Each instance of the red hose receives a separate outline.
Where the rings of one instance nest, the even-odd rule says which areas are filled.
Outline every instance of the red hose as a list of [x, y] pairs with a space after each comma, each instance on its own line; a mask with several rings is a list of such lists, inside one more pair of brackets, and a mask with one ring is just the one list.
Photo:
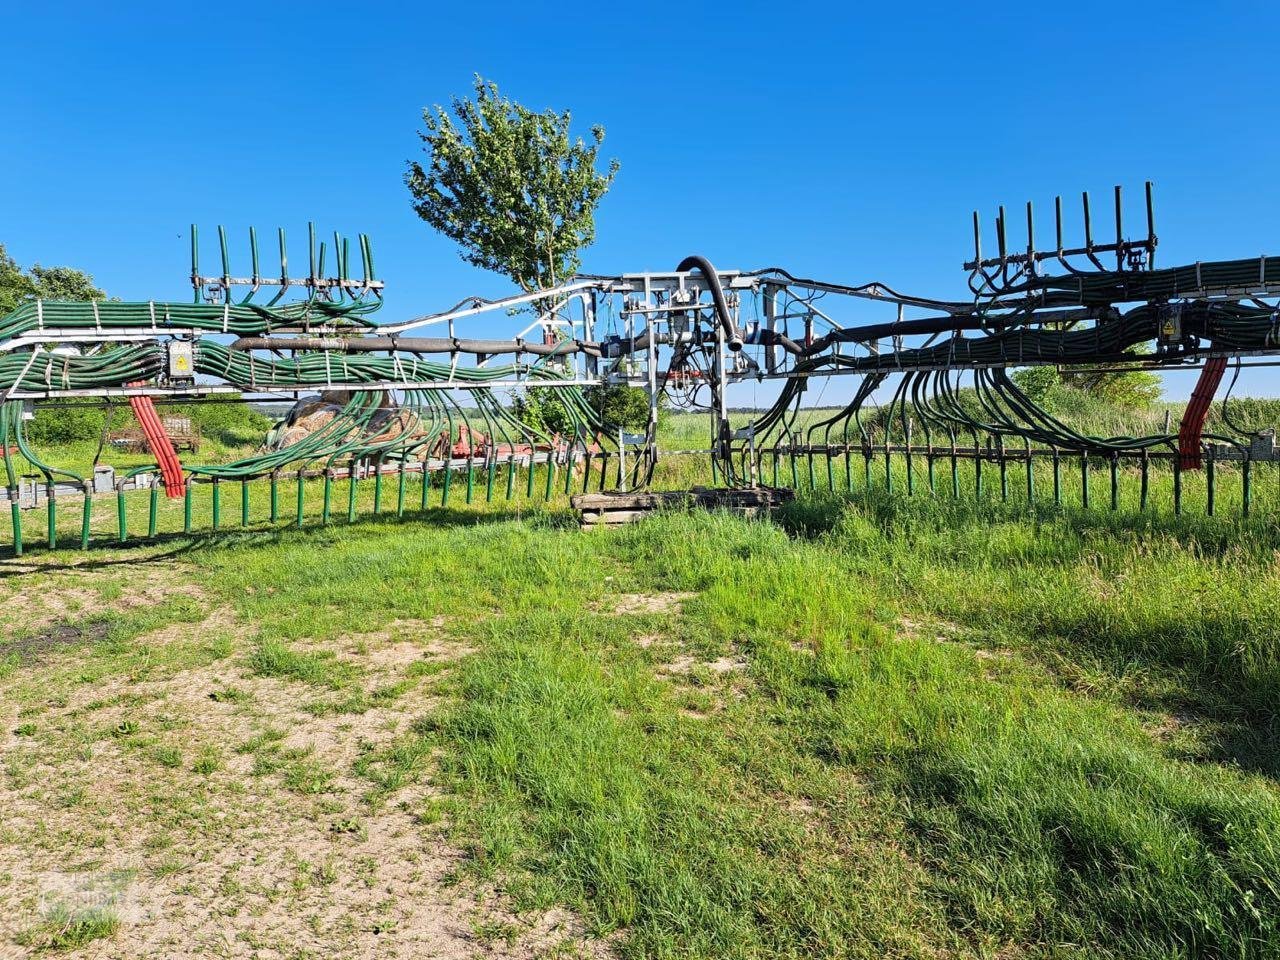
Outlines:
[[130, 405], [161, 471], [166, 496], [171, 499], [185, 496], [185, 476], [174, 446], [157, 413], [153, 402], [149, 396], [132, 396], [130, 400]]
[[1223, 357], [1213, 357], [1206, 361], [1181, 421], [1178, 435], [1180, 468], [1195, 470], [1201, 468], [1201, 440], [1204, 424], [1214, 397], [1227, 366], [1227, 359]]

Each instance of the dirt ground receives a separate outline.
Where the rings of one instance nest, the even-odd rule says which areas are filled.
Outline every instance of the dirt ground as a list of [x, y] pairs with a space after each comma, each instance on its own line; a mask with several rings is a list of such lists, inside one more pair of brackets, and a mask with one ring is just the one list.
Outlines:
[[[199, 589], [179, 564], [145, 567], [125, 588], [114, 573], [31, 570], [6, 578], [0, 603], [0, 659], [10, 666], [0, 677], [0, 959], [41, 955], [106, 958], [191, 957], [329, 958], [603, 956], [607, 949], [569, 915], [517, 913], [508, 899], [471, 878], [447, 838], [447, 804], [431, 783], [432, 756], [416, 758], [413, 774], [391, 784], [362, 774], [360, 765], [394, 748], [398, 736], [439, 707], [438, 682], [467, 650], [445, 639], [437, 622], [401, 621], [315, 649], [342, 682], [307, 685], [252, 668], [253, 632]], [[183, 618], [111, 646], [109, 624], [93, 619], [99, 609], [163, 612], [171, 604], [184, 604]]]

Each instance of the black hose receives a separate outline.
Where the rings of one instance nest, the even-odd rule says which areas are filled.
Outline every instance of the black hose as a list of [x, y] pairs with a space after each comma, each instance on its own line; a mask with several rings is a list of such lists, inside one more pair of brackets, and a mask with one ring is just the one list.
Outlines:
[[728, 350], [739, 353], [743, 347], [743, 339], [732, 319], [717, 273], [708, 260], [700, 255], [691, 255], [682, 260], [676, 269], [681, 272], [697, 270], [703, 274], [713, 298], [716, 313], [726, 335]]

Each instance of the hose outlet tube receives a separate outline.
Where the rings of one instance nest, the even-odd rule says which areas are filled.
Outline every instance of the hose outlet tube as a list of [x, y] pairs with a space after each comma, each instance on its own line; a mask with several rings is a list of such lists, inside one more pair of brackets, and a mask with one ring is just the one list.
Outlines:
[[691, 272], [696, 270], [702, 274], [712, 295], [716, 315], [725, 333], [728, 349], [733, 352], [740, 352], [743, 347], [743, 338], [733, 321], [717, 272], [706, 258], [693, 254], [681, 261], [677, 268], [677, 272]]

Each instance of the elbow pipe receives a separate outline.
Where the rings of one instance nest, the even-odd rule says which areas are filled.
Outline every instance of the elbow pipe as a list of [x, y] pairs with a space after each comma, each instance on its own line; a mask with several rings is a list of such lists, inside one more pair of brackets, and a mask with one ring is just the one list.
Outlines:
[[725, 332], [728, 348], [735, 353], [743, 349], [743, 339], [732, 319], [717, 273], [708, 260], [702, 256], [692, 255], [683, 259], [677, 268], [677, 272], [698, 271], [704, 276], [711, 294], [718, 319]]

